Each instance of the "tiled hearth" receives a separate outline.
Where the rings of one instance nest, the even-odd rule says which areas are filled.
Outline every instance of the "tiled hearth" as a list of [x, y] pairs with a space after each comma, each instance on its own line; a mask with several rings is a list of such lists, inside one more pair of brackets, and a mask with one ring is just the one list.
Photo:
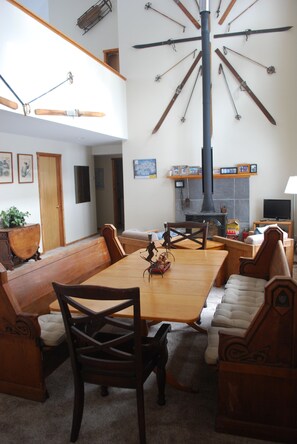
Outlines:
[[[221, 213], [221, 207], [227, 207], [227, 219], [239, 219], [240, 226], [240, 230], [249, 229], [249, 178], [241, 178], [228, 177], [224, 178], [214, 178], [214, 187], [213, 200], [216, 213]], [[176, 188], [175, 201], [175, 217], [176, 221], [181, 221], [186, 219], [186, 215], [200, 215], [203, 201], [202, 184], [202, 179], [185, 179], [185, 187], [181, 189]]]

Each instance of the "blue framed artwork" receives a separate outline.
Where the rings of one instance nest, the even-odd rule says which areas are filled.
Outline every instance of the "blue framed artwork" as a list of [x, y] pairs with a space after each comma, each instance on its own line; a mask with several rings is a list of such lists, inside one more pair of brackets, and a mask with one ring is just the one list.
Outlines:
[[137, 179], [152, 179], [157, 177], [157, 172], [156, 159], [136, 159], [138, 160], [133, 160], [133, 164], [134, 178]]

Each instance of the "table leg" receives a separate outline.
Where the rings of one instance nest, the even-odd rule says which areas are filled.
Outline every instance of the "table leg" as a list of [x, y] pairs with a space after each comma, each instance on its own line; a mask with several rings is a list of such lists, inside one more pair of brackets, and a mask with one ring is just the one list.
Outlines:
[[174, 377], [172, 373], [167, 370], [166, 373], [166, 382], [173, 387], [178, 390], [190, 393], [198, 393], [199, 391], [200, 390], [196, 390], [191, 387], [185, 385], [178, 382], [176, 378]]

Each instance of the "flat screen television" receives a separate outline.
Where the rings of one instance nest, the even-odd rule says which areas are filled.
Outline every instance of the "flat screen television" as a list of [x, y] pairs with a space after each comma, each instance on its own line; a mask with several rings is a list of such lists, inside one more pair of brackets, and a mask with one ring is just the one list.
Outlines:
[[274, 219], [278, 220], [283, 219], [290, 219], [291, 217], [291, 200], [281, 199], [264, 199], [263, 206], [263, 215], [264, 219]]

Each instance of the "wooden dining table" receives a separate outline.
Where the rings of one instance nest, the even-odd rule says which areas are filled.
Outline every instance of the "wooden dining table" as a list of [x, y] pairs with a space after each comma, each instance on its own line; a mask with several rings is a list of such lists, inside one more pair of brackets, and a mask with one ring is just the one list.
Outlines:
[[[140, 256], [144, 250], [139, 250], [129, 255], [83, 282], [83, 284], [121, 288], [140, 287], [141, 319], [148, 321], [165, 321], [185, 323], [194, 322], [198, 319], [216, 277], [226, 258], [228, 252], [224, 250], [192, 250], [176, 249], [169, 253], [168, 259], [171, 263], [170, 268], [163, 274], [149, 274], [146, 270], [150, 264]], [[84, 305], [95, 311], [99, 311], [111, 305], [109, 301], [84, 300]], [[121, 317], [133, 317], [132, 309], [126, 309], [117, 314]], [[58, 302], [54, 301], [49, 308], [53, 311], [60, 311]], [[159, 254], [164, 250], [158, 249]]]
[[[142, 249], [130, 254], [82, 283], [86, 285], [95, 285], [120, 288], [140, 287], [140, 295], [141, 317], [143, 321], [143, 334], [147, 334], [149, 322], [156, 323], [165, 321], [192, 324], [198, 319], [205, 304], [207, 297], [220, 270], [228, 254], [226, 250], [202, 250], [180, 249], [171, 250], [168, 254], [168, 259], [171, 263], [169, 269], [163, 274], [149, 274], [146, 270], [150, 264], [142, 258], [146, 250]], [[96, 312], [103, 310], [113, 305], [111, 301], [84, 300], [83, 304]], [[190, 392], [196, 392], [193, 388], [180, 383], [172, 373], [167, 370], [167, 382], [179, 390]], [[132, 308], [128, 308], [116, 314], [120, 317], [133, 318]], [[50, 305], [51, 311], [61, 311], [57, 300]], [[158, 255], [167, 250], [158, 249]]]

